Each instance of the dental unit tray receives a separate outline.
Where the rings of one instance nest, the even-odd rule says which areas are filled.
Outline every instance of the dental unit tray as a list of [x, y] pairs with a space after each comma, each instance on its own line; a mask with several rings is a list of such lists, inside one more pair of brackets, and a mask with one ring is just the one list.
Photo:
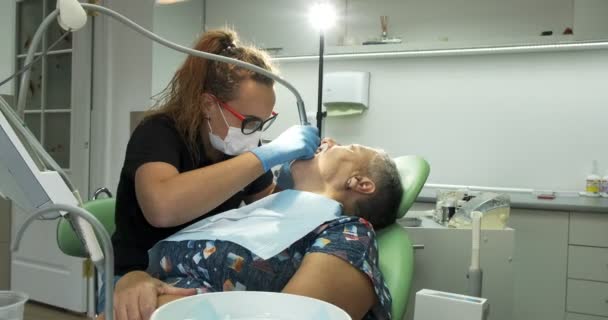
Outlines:
[[465, 202], [450, 221], [449, 226], [460, 228], [470, 228], [471, 222], [472, 222], [471, 215], [474, 211], [480, 211], [483, 215], [481, 226], [482, 229], [503, 229], [506, 227], [506, 223], [510, 215], [510, 197], [505, 194], [500, 194], [489, 192], [484, 192], [469, 201]]
[[481, 229], [504, 229], [510, 215], [510, 196], [506, 194], [502, 194], [491, 192], [468, 191], [442, 190], [438, 190], [435, 217], [436, 221], [450, 227], [459, 228], [470, 228], [472, 212], [477, 211], [481, 212], [483, 216], [481, 224]]

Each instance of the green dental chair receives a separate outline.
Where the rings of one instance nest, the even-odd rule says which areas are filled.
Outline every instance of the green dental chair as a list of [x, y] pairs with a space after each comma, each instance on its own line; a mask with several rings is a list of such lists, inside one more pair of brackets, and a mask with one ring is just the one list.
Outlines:
[[[413, 246], [406, 232], [402, 227], [396, 223], [379, 231], [377, 236], [379, 255], [379, 265], [387, 285], [392, 297], [392, 319], [401, 320], [405, 314], [413, 275], [414, 267]], [[411, 207], [415, 201], [423, 187], [430, 172], [430, 167], [427, 161], [420, 157], [416, 156], [402, 156], [394, 159], [401, 177], [401, 181], [405, 191], [397, 215], [398, 219], [403, 217]]]
[[[406, 231], [396, 223], [378, 232], [379, 264], [393, 299], [392, 310], [393, 319], [402, 319], [406, 310], [413, 273], [413, 247]], [[397, 218], [403, 217], [413, 204], [425, 183], [430, 171], [429, 165], [423, 158], [415, 156], [403, 156], [394, 159], [400, 174], [402, 183], [405, 191], [398, 211]], [[57, 234], [58, 245], [62, 252], [71, 256], [85, 258], [87, 253], [67, 220], [61, 219], [58, 225]], [[97, 199], [84, 204], [84, 208], [97, 217], [111, 235], [115, 231], [114, 219], [115, 199], [111, 198]]]
[[[111, 197], [111, 193], [105, 188], [101, 188], [95, 192], [94, 198], [95, 199], [84, 204], [83, 208], [93, 214], [101, 223], [106, 229], [111, 236], [114, 233], [115, 229], [114, 215], [115, 211], [115, 199]], [[60, 219], [57, 228], [57, 241], [59, 249], [65, 254], [73, 257], [84, 258], [89, 257], [79, 238], [73, 230], [67, 219]], [[108, 198], [97, 199], [97, 196], [101, 193], [106, 193]]]

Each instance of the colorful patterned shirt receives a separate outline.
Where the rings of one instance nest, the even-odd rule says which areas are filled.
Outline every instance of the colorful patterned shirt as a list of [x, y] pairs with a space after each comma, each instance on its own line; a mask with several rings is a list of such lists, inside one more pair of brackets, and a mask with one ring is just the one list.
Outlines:
[[343, 216], [325, 223], [274, 257], [264, 260], [242, 247], [229, 241], [191, 240], [158, 242], [149, 252], [149, 266], [147, 271], [154, 276], [177, 287], [190, 288], [200, 288], [204, 292], [210, 292], [240, 290], [280, 292], [296, 272], [306, 254], [313, 253], [321, 253], [330, 254], [347, 262], [368, 276], [374, 287], [378, 302], [363, 318], [369, 320], [373, 319], [380, 320], [391, 319], [391, 296], [379, 268], [376, 236], [371, 224], [362, 218]]

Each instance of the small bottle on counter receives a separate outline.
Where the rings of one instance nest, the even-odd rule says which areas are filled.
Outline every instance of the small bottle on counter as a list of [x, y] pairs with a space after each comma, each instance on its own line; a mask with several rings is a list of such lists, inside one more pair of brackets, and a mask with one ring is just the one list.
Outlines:
[[602, 196], [607, 197], [608, 197], [608, 170], [606, 170], [606, 175], [601, 179], [600, 188], [600, 189]]
[[589, 196], [596, 197], [600, 195], [600, 183], [602, 179], [601, 178], [598, 173], [598, 163], [595, 159], [592, 163], [592, 168], [591, 173], [587, 176], [586, 183], [586, 195]]

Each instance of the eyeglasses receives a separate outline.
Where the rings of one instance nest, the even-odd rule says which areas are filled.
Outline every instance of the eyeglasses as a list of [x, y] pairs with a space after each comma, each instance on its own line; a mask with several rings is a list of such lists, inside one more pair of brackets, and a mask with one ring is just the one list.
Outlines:
[[257, 131], [266, 131], [273, 123], [278, 115], [279, 114], [273, 111], [271, 115], [268, 119], [264, 120], [256, 116], [248, 115], [244, 115], [235, 110], [235, 109], [226, 103], [219, 100], [218, 98], [214, 97], [217, 103], [223, 108], [227, 110], [231, 113], [241, 121], [241, 130], [243, 134], [248, 135], [255, 133]]

